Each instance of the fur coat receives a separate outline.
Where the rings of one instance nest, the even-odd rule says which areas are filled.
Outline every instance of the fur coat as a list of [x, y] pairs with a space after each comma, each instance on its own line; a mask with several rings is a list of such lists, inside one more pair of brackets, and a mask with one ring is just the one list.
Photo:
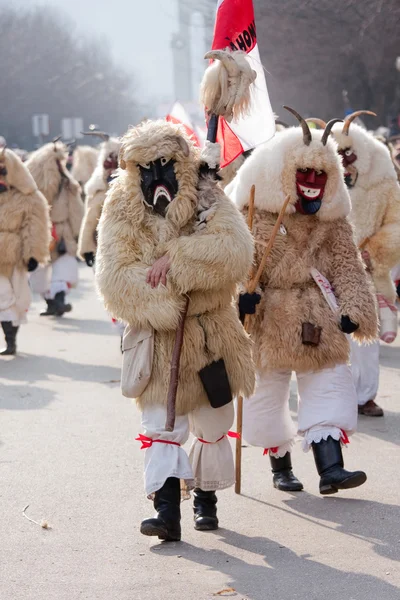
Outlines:
[[[166, 403], [173, 346], [186, 294], [190, 297], [189, 311], [185, 326], [177, 401], [177, 414], [185, 414], [208, 402], [198, 372], [213, 360], [224, 359], [233, 394], [252, 394], [255, 376], [251, 353], [251, 342], [240, 322], [233, 301], [237, 284], [246, 277], [253, 258], [253, 241], [243, 218], [216, 183], [209, 177], [199, 178], [199, 164], [194, 147], [180, 128], [164, 121], [146, 123], [129, 131], [123, 139], [120, 165], [126, 168], [111, 186], [103, 210], [98, 229], [98, 247], [96, 261], [96, 280], [107, 309], [116, 318], [138, 327], [154, 328], [155, 335], [155, 353], [150, 383], [139, 399], [139, 405]], [[137, 163], [145, 164], [162, 156], [174, 158], [179, 190], [169, 207], [165, 219], [144, 206]], [[156, 260], [167, 253], [171, 260], [171, 268], [167, 277], [167, 285], [153, 289], [146, 282], [147, 272]], [[202, 218], [207, 212], [208, 220], [201, 224]]]
[[349, 189], [352, 203], [351, 220], [355, 228], [355, 237], [358, 247], [369, 252], [372, 265], [372, 275], [376, 291], [382, 294], [394, 304], [396, 296], [395, 290], [389, 271], [400, 262], [400, 188], [390, 154], [387, 148], [361, 127], [354, 123], [350, 126], [349, 135], [343, 135], [341, 127], [335, 126], [334, 135], [341, 150], [352, 150], [358, 158], [352, 165], [357, 171], [357, 177], [354, 186]]
[[10, 278], [15, 268], [25, 269], [31, 257], [36, 259], [38, 263], [46, 263], [49, 257], [50, 229], [49, 210], [46, 200], [38, 190], [36, 185], [28, 170], [14, 152], [5, 149], [4, 156], [7, 173], [5, 180], [10, 187], [8, 191], [0, 194], [0, 274]]
[[[348, 194], [343, 181], [343, 171], [332, 139], [324, 148], [320, 142], [320, 132], [313, 132], [313, 140], [309, 146], [304, 146], [300, 128], [291, 128], [255, 151], [242, 167], [230, 188], [238, 206], [246, 215], [251, 185], [256, 185], [254, 225], [253, 229], [256, 245], [255, 264], [260, 264], [264, 249], [269, 240], [281, 206], [286, 196], [290, 196], [288, 208], [260, 281], [262, 298], [252, 322], [251, 334], [255, 345], [255, 361], [259, 371], [292, 370], [299, 372], [315, 371], [348, 362], [349, 356], [349, 344], [345, 334], [339, 328], [340, 315], [346, 315], [359, 326], [353, 337], [360, 341], [369, 341], [377, 336], [377, 317], [374, 296], [354, 241], [352, 228], [346, 217], [350, 209]], [[321, 208], [314, 216], [303, 215], [295, 211], [297, 196], [295, 180], [296, 170], [309, 167], [325, 171], [328, 177]], [[334, 314], [310, 273], [313, 267], [327, 278], [333, 288], [339, 308], [338, 316]], [[302, 343], [302, 323], [309, 323], [322, 328], [319, 346], [310, 346]]]
[[110, 169], [104, 169], [104, 163], [111, 153], [117, 157], [119, 152], [120, 143], [115, 137], [102, 144], [96, 168], [85, 187], [85, 194], [86, 198], [85, 209], [85, 213], [81, 228], [78, 247], [78, 253], [83, 259], [83, 254], [91, 252], [96, 253], [97, 245], [97, 226], [99, 221], [109, 185], [107, 180], [111, 173]]
[[47, 144], [35, 152], [26, 164], [34, 178], [40, 190], [46, 198], [50, 206], [50, 218], [53, 225], [53, 233], [56, 243], [51, 257], [54, 262], [59, 256], [57, 249], [63, 239], [68, 254], [75, 256], [77, 252], [77, 242], [83, 217], [84, 208], [81, 196], [81, 189], [79, 184], [68, 172], [65, 167], [66, 155], [66, 147], [58, 142]]

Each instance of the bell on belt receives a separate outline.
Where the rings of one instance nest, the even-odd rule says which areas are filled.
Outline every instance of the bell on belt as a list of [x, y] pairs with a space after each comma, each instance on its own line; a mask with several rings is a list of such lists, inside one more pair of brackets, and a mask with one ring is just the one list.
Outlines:
[[302, 323], [302, 342], [304, 345], [315, 346], [319, 346], [322, 328], [314, 325], [310, 323]]

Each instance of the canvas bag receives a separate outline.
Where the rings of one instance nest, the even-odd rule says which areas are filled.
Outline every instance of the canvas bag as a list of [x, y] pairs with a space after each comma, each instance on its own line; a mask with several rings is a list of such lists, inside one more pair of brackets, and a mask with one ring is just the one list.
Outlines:
[[121, 382], [121, 391], [124, 396], [130, 398], [137, 398], [144, 392], [150, 380], [152, 370], [154, 351], [154, 330], [151, 328], [139, 328], [127, 325], [124, 333], [122, 345], [123, 355]]

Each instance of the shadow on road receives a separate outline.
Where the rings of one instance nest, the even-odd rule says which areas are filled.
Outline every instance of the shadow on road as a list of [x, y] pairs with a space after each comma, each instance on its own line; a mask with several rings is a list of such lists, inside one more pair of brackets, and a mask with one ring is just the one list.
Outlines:
[[394, 369], [400, 369], [400, 347], [396, 347], [388, 345], [381, 344], [380, 349], [380, 365], [386, 367]]
[[33, 410], [42, 409], [48, 406], [55, 398], [56, 394], [51, 390], [35, 386], [19, 385], [7, 385], [7, 386], [0, 384], [0, 410]]
[[116, 338], [116, 347], [118, 346], [117, 331], [110, 321], [91, 319], [80, 320], [63, 316], [62, 318], [54, 318], [54, 327], [51, 327], [53, 331], [61, 332], [65, 334], [75, 333], [79, 333], [101, 335], [111, 335], [115, 334]]
[[[253, 600], [265, 600], [269, 598], [289, 599], [344, 598], [360, 598], [360, 591], [364, 594], [368, 590], [368, 598], [379, 598], [379, 600], [394, 600], [398, 595], [398, 588], [374, 576], [336, 569], [311, 559], [309, 555], [298, 555], [290, 549], [264, 537], [252, 537], [226, 529], [221, 529], [214, 534], [225, 544], [262, 557], [266, 566], [254, 565], [221, 550], [205, 550], [186, 543], [172, 545], [162, 544], [153, 547], [149, 550], [160, 556], [180, 556], [184, 559], [209, 567], [210, 570], [224, 573], [230, 578], [226, 585], [231, 587], [244, 597]], [[211, 590], [214, 594], [219, 590]]]
[[46, 356], [21, 354], [9, 362], [9, 367], [2, 375], [2, 379], [6, 381], [16, 381], [28, 383], [32, 383], [51, 380], [56, 376], [76, 381], [84, 381], [100, 383], [112, 383], [120, 380], [120, 369], [109, 366], [88, 364], [69, 361], [65, 359]]

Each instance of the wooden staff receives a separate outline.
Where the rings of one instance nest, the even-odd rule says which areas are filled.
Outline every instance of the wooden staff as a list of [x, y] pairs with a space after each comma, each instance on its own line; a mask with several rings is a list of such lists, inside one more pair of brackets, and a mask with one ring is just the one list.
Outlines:
[[173, 352], [171, 363], [170, 376], [170, 380], [167, 399], [167, 417], [165, 426], [165, 430], [168, 432], [174, 431], [175, 420], [176, 416], [176, 401], [179, 378], [179, 370], [181, 353], [183, 341], [185, 322], [189, 305], [189, 296], [186, 299], [185, 305], [181, 313], [180, 320], [176, 335]]
[[[255, 291], [258, 285], [279, 229], [286, 211], [287, 206], [291, 196], [287, 196], [276, 221], [268, 243], [266, 247], [261, 262], [254, 276], [252, 267], [249, 279], [250, 280], [247, 286], [247, 292], [251, 294]], [[239, 396], [237, 404], [237, 432], [239, 436], [236, 441], [236, 466], [235, 491], [236, 495], [241, 493], [241, 468], [242, 446], [243, 404], [243, 397]], [[251, 232], [253, 223], [254, 211], [254, 202], [255, 186], [253, 185], [251, 189], [250, 201], [249, 202], [248, 224]], [[244, 327], [248, 333], [250, 326], [250, 321], [251, 315], [245, 314]]]

